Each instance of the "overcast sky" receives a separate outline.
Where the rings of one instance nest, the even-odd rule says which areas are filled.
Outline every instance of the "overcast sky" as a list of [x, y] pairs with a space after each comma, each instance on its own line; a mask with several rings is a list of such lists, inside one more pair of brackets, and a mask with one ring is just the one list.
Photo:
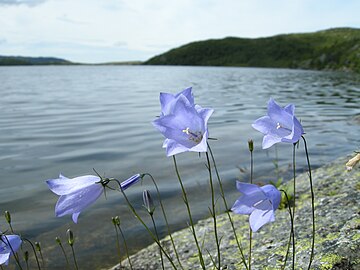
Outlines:
[[311, 32], [336, 27], [351, 27], [360, 28], [360, 0], [355, 0], [0, 0], [0, 55], [45, 56], [54, 56], [77, 62], [94, 63], [113, 61], [146, 60], [153, 56], [193, 41], [231, 36], [255, 38], [284, 33]]

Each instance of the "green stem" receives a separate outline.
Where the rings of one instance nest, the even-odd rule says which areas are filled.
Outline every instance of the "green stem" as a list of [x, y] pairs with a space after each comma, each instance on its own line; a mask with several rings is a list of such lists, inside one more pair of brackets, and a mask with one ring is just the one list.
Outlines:
[[217, 225], [215, 205], [215, 194], [213, 185], [213, 181], [211, 169], [211, 166], [208, 152], [206, 152], [207, 164], [208, 164], [209, 180], [211, 191], [211, 201], [212, 209], [211, 213], [213, 218], [214, 228], [214, 232], [217, 249], [218, 265], [217, 267], [215, 266], [217, 269], [220, 269], [221, 265], [221, 259], [220, 246], [217, 229]]
[[41, 270], [41, 269], [38, 257], [34, 246], [31, 241], [25, 238], [23, 240], [29, 243], [34, 253], [37, 264], [39, 270]]
[[71, 247], [73, 257], [76, 270], [78, 270], [77, 260], [76, 259], [75, 252], [73, 246], [74, 245], [70, 245]]
[[131, 270], [133, 270], [132, 264], [130, 258], [127, 244], [125, 236], [122, 230], [120, 225], [117, 225], [121, 235], [123, 239], [125, 250], [129, 264]]
[[[154, 229], [155, 235], [158, 241], [160, 242], [159, 236], [158, 233], [156, 226], [155, 220], [154, 219], [153, 214], [151, 214], [149, 213], [151, 217], [152, 222]], [[164, 269], [164, 264], [162, 252], [160, 248], [159, 249], [160, 256], [162, 268], [164, 270], [165, 268]]]
[[310, 187], [311, 193], [312, 213], [312, 241], [310, 258], [309, 262], [308, 269], [310, 269], [312, 262], [314, 254], [315, 238], [315, 209], [314, 194], [313, 185], [311, 168], [308, 151], [307, 144], [306, 140], [304, 136], [302, 136], [304, 143], [305, 150], [308, 167], [309, 173]]
[[[252, 235], [253, 233], [250, 227], [249, 229], [249, 251], [248, 262], [249, 268], [247, 269], [251, 270], [251, 266], [252, 252]], [[250, 150], [250, 182], [252, 185], [253, 181], [253, 151]]]
[[184, 269], [181, 263], [180, 258], [177, 251], [173, 238], [171, 232], [164, 206], [163, 205], [161, 197], [160, 192], [157, 185], [155, 180], [152, 175], [148, 173], [145, 173], [143, 174], [149, 176], [153, 183], [155, 187], [157, 192], [157, 196], [160, 204], [161, 209], [163, 214], [167, 229], [167, 232], [170, 238], [177, 260], [181, 268]]
[[118, 232], [116, 224], [114, 224], [114, 226], [116, 233], [116, 238], [117, 250], [119, 261], [119, 265], [120, 269], [122, 268], [121, 259], [121, 251], [120, 247], [119, 238]]
[[[292, 245], [293, 253], [292, 251], [293, 267], [295, 263], [295, 254], [296, 256], [295, 247], [296, 243], [295, 234], [295, 226], [294, 221], [295, 217], [296, 201], [296, 143], [294, 143], [293, 146], [293, 202], [292, 221], [291, 223], [293, 234], [292, 233], [293, 237]], [[287, 200], [290, 208], [290, 203], [288, 199], [287, 195], [285, 192]]]
[[65, 251], [63, 247], [61, 242], [58, 243], [61, 249], [66, 261], [67, 265], [67, 269], [70, 269], [69, 261]]
[[195, 241], [196, 246], [198, 250], [199, 258], [202, 269], [206, 270], [201, 249], [199, 245], [195, 230], [193, 221], [190, 209], [190, 206], [188, 201], [186, 192], [182, 182], [181, 176], [180, 176], [176, 161], [175, 155], [173, 155], [173, 160], [175, 168], [176, 174], [178, 178], [182, 191], [183, 195], [183, 199], [186, 206], [189, 218], [190, 224], [192, 229], [192, 233]]
[[226, 210], [227, 215], [231, 225], [232, 229], [238, 248], [241, 255], [242, 261], [246, 269], [248, 269], [247, 263], [241, 246], [241, 242], [238, 237], [236, 231], [233, 219], [231, 217], [228, 205], [226, 199], [223, 187], [221, 178], [217, 168], [216, 162], [212, 151], [210, 146], [208, 143], [208, 148], [213, 162], [217, 178], [220, 189], [221, 196], [223, 200], [224, 206]]
[[[290, 242], [292, 237], [293, 241], [294, 244], [294, 237], [295, 239], [294, 230], [294, 225], [293, 227], [294, 222], [294, 218], [293, 213], [291, 210], [290, 202], [287, 194], [285, 190], [279, 190], [282, 191], [285, 195], [288, 206], [289, 214], [290, 214], [291, 224], [291, 230], [288, 244], [287, 251], [285, 258], [284, 264], [282, 268], [283, 269], [285, 269], [286, 264], [290, 247]], [[295, 268], [295, 261], [293, 257], [292, 265], [292, 269], [294, 270]]]
[[157, 239], [156, 237], [145, 223], [136, 211], [130, 202], [124, 191], [121, 187], [121, 185], [119, 181], [115, 179], [114, 180], [118, 182], [119, 188], [125, 199], [131, 211], [144, 227], [147, 231], [151, 237], [157, 244], [162, 251], [168, 259], [174, 269], [178, 269], [177, 268], [171, 258], [161, 245], [161, 244]]

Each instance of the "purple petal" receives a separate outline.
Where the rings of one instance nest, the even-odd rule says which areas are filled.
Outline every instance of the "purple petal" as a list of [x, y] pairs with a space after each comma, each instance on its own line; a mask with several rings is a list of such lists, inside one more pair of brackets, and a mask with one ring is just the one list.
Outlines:
[[22, 241], [19, 235], [4, 235], [2, 237], [1, 235], [0, 248], [0, 265], [3, 264], [8, 265], [10, 256], [12, 254], [13, 256], [13, 252], [11, 251], [18, 252], [16, 251], [20, 248]]
[[255, 232], [259, 229], [264, 225], [275, 220], [274, 213], [274, 211], [272, 210], [265, 211], [256, 209], [251, 214], [249, 220], [250, 226], [253, 232]]
[[78, 213], [73, 213], [72, 215], [72, 219], [74, 223], [77, 223], [78, 222], [78, 218], [80, 214], [80, 212], [76, 212]]
[[46, 182], [48, 186], [51, 191], [58, 195], [63, 195], [75, 192], [76, 191], [84, 188], [94, 184], [99, 181], [100, 181], [100, 178], [96, 176], [90, 175], [82, 176], [71, 179], [65, 177], [60, 174], [59, 178], [58, 179], [54, 179], [48, 180]]
[[251, 214], [251, 212], [255, 209], [251, 206], [249, 206], [247, 201], [245, 200], [244, 199], [245, 196], [240, 196], [235, 202], [231, 209], [231, 211], [237, 214], [242, 214], [247, 215]]
[[168, 138], [166, 146], [167, 156], [169, 157], [180, 153], [189, 151], [189, 148], [181, 144], [180, 144], [173, 140], [169, 139]]
[[272, 209], [275, 211], [279, 206], [281, 199], [281, 192], [274, 186], [269, 184], [262, 187], [261, 188], [264, 192], [267, 198], [271, 201], [272, 205]]
[[268, 115], [273, 121], [278, 122], [283, 126], [287, 128], [291, 128], [293, 124], [292, 118], [293, 120], [293, 115], [288, 113], [286, 110], [281, 107], [271, 98], [268, 103]]
[[255, 121], [252, 125], [253, 128], [264, 134], [268, 134], [269, 132], [269, 130], [274, 130], [272, 129], [276, 128], [276, 123], [268, 116], [264, 116], [256, 120]]
[[283, 140], [279, 137], [275, 137], [271, 135], [266, 135], [263, 137], [262, 148], [265, 149], [266, 149], [277, 143], [281, 142]]
[[242, 204], [246, 206], [246, 208], [242, 209], [237, 210], [239, 211], [246, 211], [243, 209], [256, 208], [261, 207], [261, 203], [267, 200], [267, 198], [265, 194], [259, 186], [253, 184], [245, 183], [237, 181], [236, 186], [237, 190], [243, 194], [237, 201], [238, 201], [237, 205]]
[[55, 207], [55, 213], [57, 217], [60, 217], [69, 214], [79, 213], [87, 207], [94, 203], [101, 195], [103, 192], [103, 188], [101, 184], [94, 184], [92, 185], [81, 189], [69, 194], [60, 196], [60, 197]]

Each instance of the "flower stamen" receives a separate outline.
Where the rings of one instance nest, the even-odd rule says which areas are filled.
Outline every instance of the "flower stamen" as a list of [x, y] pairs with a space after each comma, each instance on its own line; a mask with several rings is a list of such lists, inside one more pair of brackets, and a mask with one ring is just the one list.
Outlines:
[[203, 137], [203, 135], [201, 131], [197, 132], [192, 132], [189, 128], [188, 126], [186, 129], [182, 130], [182, 132], [187, 134], [188, 136], [189, 134], [189, 138], [188, 139], [196, 143], [200, 143]]

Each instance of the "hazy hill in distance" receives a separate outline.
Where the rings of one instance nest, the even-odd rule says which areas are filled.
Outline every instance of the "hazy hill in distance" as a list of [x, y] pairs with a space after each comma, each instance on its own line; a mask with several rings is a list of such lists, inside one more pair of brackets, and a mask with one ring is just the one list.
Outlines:
[[202, 41], [193, 42], [154, 57], [143, 63], [149, 65], [181, 65], [204, 66], [229, 66], [252, 67], [296, 68], [302, 69], [333, 70], [348, 70], [360, 72], [360, 29], [350, 28], [335, 28], [331, 29], [309, 33], [288, 34], [278, 35], [270, 37], [249, 39], [247, 38], [228, 37], [223, 39], [213, 39]]
[[63, 59], [51, 57], [32, 57], [12, 56], [1, 56], [0, 54], [0, 66], [3, 65], [9, 66], [14, 65], [66, 65], [75, 64], [71, 62]]

